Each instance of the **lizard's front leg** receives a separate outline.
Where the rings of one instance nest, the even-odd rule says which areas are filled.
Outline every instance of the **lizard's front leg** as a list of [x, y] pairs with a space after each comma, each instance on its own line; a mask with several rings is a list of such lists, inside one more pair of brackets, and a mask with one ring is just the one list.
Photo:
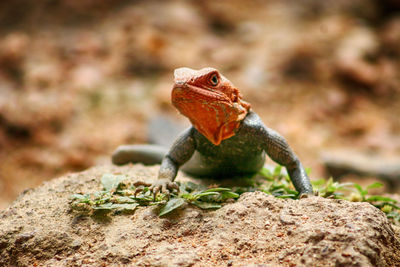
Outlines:
[[175, 189], [179, 189], [178, 185], [174, 181], [178, 172], [179, 168], [191, 158], [195, 150], [195, 141], [193, 137], [193, 132], [194, 128], [190, 127], [183, 132], [175, 141], [168, 152], [163, 159], [160, 167], [157, 181], [150, 185], [150, 189], [155, 196], [158, 192], [162, 192], [169, 195], [170, 191]]
[[301, 163], [295, 154], [291, 149], [286, 141], [281, 135], [274, 131], [264, 126], [262, 129], [263, 141], [264, 149], [269, 156], [273, 160], [279, 164], [285, 166], [287, 170], [293, 184], [296, 189], [300, 194], [302, 196], [313, 193], [313, 189], [310, 180], [305, 171]]

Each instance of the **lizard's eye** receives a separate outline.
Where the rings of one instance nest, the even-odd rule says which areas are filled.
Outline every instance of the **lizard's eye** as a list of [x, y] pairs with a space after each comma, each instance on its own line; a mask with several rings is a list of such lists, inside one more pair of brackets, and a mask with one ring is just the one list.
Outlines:
[[219, 81], [217, 74], [213, 74], [210, 78], [210, 81], [213, 86], [214, 86], [218, 85]]

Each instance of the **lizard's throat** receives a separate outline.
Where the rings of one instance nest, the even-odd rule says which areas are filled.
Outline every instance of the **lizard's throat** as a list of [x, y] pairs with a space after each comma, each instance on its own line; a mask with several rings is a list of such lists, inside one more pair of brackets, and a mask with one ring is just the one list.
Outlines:
[[235, 135], [235, 130], [239, 127], [242, 120], [246, 117], [249, 107], [240, 105], [240, 103], [228, 101], [216, 101], [212, 99], [207, 100], [191, 94], [185, 90], [184, 92], [178, 88], [174, 88], [172, 95], [172, 104], [178, 109], [180, 113], [187, 117], [191, 121], [192, 125], [212, 143], [215, 145], [219, 145], [222, 141]]
[[202, 121], [197, 121], [194, 119], [189, 118], [189, 119], [194, 127], [212, 143], [215, 145], [219, 145], [222, 141], [231, 137], [235, 135], [235, 131], [240, 125], [240, 121], [235, 121], [227, 123], [221, 125], [215, 124], [210, 123], [210, 119], [205, 123]]

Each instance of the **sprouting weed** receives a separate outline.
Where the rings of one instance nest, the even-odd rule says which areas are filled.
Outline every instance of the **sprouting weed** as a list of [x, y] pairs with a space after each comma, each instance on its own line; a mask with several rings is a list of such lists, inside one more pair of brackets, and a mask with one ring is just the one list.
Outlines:
[[[103, 190], [95, 192], [91, 194], [72, 194], [71, 208], [86, 214], [92, 214], [100, 212], [103, 214], [114, 214], [132, 212], [139, 206], [160, 206], [159, 215], [163, 216], [187, 204], [196, 206], [202, 209], [218, 209], [229, 199], [237, 199], [243, 193], [248, 192], [261, 191], [279, 198], [285, 198], [298, 199], [298, 193], [294, 188], [288, 175], [282, 171], [282, 167], [278, 165], [273, 170], [265, 168], [261, 169], [257, 176], [248, 179], [246, 187], [222, 188], [223, 187], [209, 188], [191, 182], [179, 183], [179, 193], [173, 192], [169, 199], [165, 194], [159, 193], [155, 198], [146, 186], [140, 193], [135, 195], [136, 188], [128, 181], [125, 175], [104, 174], [101, 179]], [[369, 190], [375, 188], [382, 187], [381, 183], [374, 183], [364, 188], [355, 183], [342, 183], [336, 182], [331, 178], [327, 179], [321, 179], [312, 181], [313, 188], [317, 195], [328, 198], [343, 199], [351, 201], [367, 202], [383, 211], [394, 224], [400, 225], [400, 207], [397, 201], [388, 197], [370, 194]]]
[[[332, 177], [331, 178], [315, 180], [311, 181], [315, 192], [319, 196], [327, 198], [342, 199], [355, 202], [367, 202], [384, 212], [389, 219], [393, 224], [400, 225], [400, 203], [394, 199], [384, 196], [369, 194], [371, 189], [382, 187], [384, 185], [377, 182], [367, 186], [364, 188], [356, 183], [343, 183], [335, 182]], [[290, 179], [287, 174], [281, 174], [281, 167], [277, 166], [273, 171], [263, 168], [259, 173], [265, 180], [260, 187], [261, 191], [273, 195], [277, 197], [297, 199], [298, 195], [290, 181]]]
[[152, 206], [154, 205], [161, 206], [159, 215], [162, 216], [167, 214], [187, 203], [194, 205], [202, 209], [213, 209], [220, 208], [222, 203], [229, 199], [234, 199], [240, 196], [228, 188], [213, 188], [209, 189], [191, 182], [184, 183], [180, 183], [180, 188], [179, 193], [172, 193], [169, 199], [165, 194], [159, 193], [155, 198], [146, 186], [139, 194], [135, 195], [136, 188], [127, 181], [127, 177], [123, 175], [104, 174], [101, 179], [103, 190], [95, 192], [91, 194], [74, 194], [70, 196], [72, 200], [71, 205], [72, 209], [87, 214], [93, 214], [97, 213], [108, 214], [126, 213], [133, 212], [139, 206]]

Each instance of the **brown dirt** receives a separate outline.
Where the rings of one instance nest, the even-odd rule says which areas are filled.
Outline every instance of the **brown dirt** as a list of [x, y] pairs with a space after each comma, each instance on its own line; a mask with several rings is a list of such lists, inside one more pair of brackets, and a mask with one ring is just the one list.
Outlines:
[[[120, 215], [105, 219], [81, 216], [69, 209], [69, 197], [71, 193], [96, 191], [100, 189], [99, 179], [105, 173], [123, 173], [133, 180], [144, 179], [153, 180], [159, 167], [146, 167], [139, 165], [120, 167], [106, 165], [93, 168], [85, 172], [72, 174], [47, 182], [38, 188], [25, 191], [7, 210], [0, 212], [0, 266], [115, 266], [119, 265], [150, 266], [250, 266], [260, 264], [287, 266], [394, 266], [400, 263], [400, 241], [384, 214], [380, 211], [367, 203], [358, 203], [314, 197], [298, 200], [288, 200], [278, 199], [260, 192], [243, 194], [237, 202], [228, 204], [216, 211], [204, 211], [188, 206], [164, 218], [158, 218], [154, 207], [141, 207], [132, 215]], [[179, 176], [181, 180], [190, 178]]]

